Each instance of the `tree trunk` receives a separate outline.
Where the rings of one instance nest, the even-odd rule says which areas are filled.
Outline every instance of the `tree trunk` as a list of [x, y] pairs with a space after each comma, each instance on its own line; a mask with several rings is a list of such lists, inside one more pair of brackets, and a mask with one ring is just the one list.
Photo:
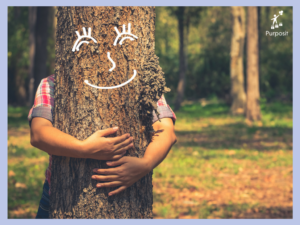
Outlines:
[[35, 65], [34, 67], [35, 58], [35, 54], [36, 48], [35, 44], [36, 44], [35, 40], [36, 24], [37, 11], [37, 7], [29, 7], [29, 52], [30, 63], [29, 68], [29, 84], [28, 91], [29, 95], [28, 104], [30, 107], [33, 103], [34, 99], [34, 71]]
[[259, 102], [259, 63], [258, 40], [258, 20], [257, 7], [248, 7], [247, 26], [247, 109], [246, 116], [249, 121], [256, 121], [261, 119], [260, 107]]
[[231, 59], [230, 65], [231, 87], [231, 97], [232, 99], [231, 112], [233, 115], [244, 114], [246, 110], [246, 95], [244, 87], [244, 79], [243, 56], [244, 52], [245, 30], [245, 15], [244, 8], [240, 6], [236, 7], [231, 7], [233, 20], [232, 27], [231, 51], [230, 53]]
[[47, 75], [47, 51], [48, 29], [48, 17], [50, 9], [50, 7], [37, 7], [37, 12], [36, 29], [35, 34], [36, 48], [35, 52], [34, 73], [34, 90], [37, 90], [37, 88], [40, 83], [41, 79], [45, 78]]
[[187, 66], [186, 65], [186, 54], [185, 50], [186, 44], [185, 46], [184, 23], [185, 25], [184, 19], [185, 7], [178, 7], [177, 15], [178, 21], [179, 40], [180, 44], [179, 53], [179, 79], [177, 89], [177, 95], [175, 103], [175, 108], [174, 106], [175, 111], [179, 109], [183, 100], [184, 96], [185, 84], [185, 75]]
[[[127, 155], [135, 157], [142, 157], [151, 139], [153, 132], [152, 124], [153, 112], [160, 96], [167, 91], [162, 71], [159, 66], [158, 57], [154, 54], [155, 35], [155, 7], [59, 7], [57, 14], [56, 52], [56, 66], [54, 125], [58, 129], [75, 137], [79, 140], [83, 140], [99, 129], [104, 129], [115, 126], [119, 127], [117, 135], [128, 133], [134, 138], [134, 147], [127, 151]], [[147, 175], [121, 193], [115, 196], [108, 197], [108, 193], [111, 189], [95, 188], [97, 182], [91, 179], [93, 168], [107, 168], [104, 161], [53, 156], [52, 167], [50, 202], [50, 218], [152, 218], [152, 205], [153, 201], [152, 186], [152, 171]], [[83, 29], [91, 27], [91, 37], [95, 38], [97, 43], [88, 38], [89, 44], [83, 44], [78, 51], [72, 52], [72, 48], [77, 39], [76, 30], [83, 36]], [[117, 36], [114, 26], [121, 34], [123, 23], [128, 32], [128, 23], [131, 23], [131, 33], [139, 38], [132, 40], [126, 39], [120, 46], [120, 41], [124, 36], [118, 39], [117, 46], [112, 45]], [[86, 84], [83, 80], [88, 80], [91, 84], [103, 87], [110, 87], [123, 83], [132, 77], [135, 69], [137, 73], [136, 77], [129, 83], [121, 87], [112, 89], [97, 89]], [[117, 67], [110, 72], [108, 71], [113, 66], [107, 56], [107, 51]]]

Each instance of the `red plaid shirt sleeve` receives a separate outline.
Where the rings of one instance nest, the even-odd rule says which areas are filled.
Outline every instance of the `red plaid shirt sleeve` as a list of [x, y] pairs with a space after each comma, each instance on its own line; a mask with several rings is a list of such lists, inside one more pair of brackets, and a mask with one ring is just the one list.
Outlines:
[[[54, 80], [55, 76], [54, 74], [44, 79], [43, 78], [37, 90], [35, 98], [33, 107], [30, 109], [28, 117], [29, 123], [31, 123], [32, 118], [37, 117], [41, 117], [47, 119], [53, 123], [53, 119], [52, 115], [54, 107]], [[158, 99], [157, 105], [157, 109], [159, 113], [159, 119], [153, 110], [153, 123], [160, 119], [165, 118], [171, 118], [175, 124], [176, 118], [176, 116], [165, 100], [164, 96], [163, 94], [159, 100]]]
[[33, 107], [30, 109], [28, 117], [29, 124], [31, 124], [31, 120], [35, 117], [41, 117], [47, 119], [52, 122], [53, 122], [52, 115], [54, 104], [54, 74], [50, 76], [41, 80], [40, 84], [37, 89], [36, 93]]
[[153, 123], [159, 120], [160, 119], [165, 118], [172, 118], [174, 125], [176, 120], [176, 116], [175, 114], [167, 103], [164, 97], [164, 95], [163, 94], [159, 100], [158, 99], [157, 106], [157, 110], [159, 113], [159, 119], [157, 116], [153, 110]]

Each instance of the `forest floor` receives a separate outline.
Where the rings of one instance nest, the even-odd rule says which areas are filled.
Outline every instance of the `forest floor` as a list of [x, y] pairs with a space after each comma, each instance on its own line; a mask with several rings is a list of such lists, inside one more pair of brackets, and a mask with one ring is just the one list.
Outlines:
[[[279, 103], [262, 104], [262, 122], [252, 124], [246, 123], [244, 118], [240, 116], [236, 117], [230, 116], [228, 106], [218, 103], [204, 105], [198, 102], [191, 104], [186, 104], [180, 111], [176, 112], [177, 119], [175, 128], [178, 141], [174, 146], [167, 157], [153, 172], [154, 202], [153, 206], [154, 218], [293, 218], [293, 177], [292, 106]], [[30, 145], [29, 128], [27, 120], [28, 108], [16, 108], [8, 107], [8, 218], [34, 218], [36, 213], [41, 195], [45, 169], [48, 165], [48, 155]]]

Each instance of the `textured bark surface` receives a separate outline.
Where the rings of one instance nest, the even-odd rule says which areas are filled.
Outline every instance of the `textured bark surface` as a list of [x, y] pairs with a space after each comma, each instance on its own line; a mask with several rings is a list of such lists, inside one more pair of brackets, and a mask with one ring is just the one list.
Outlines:
[[[59, 7], [57, 12], [56, 63], [55, 72], [56, 76], [55, 95], [54, 126], [59, 129], [83, 141], [96, 130], [119, 126], [117, 136], [129, 132], [134, 139], [134, 147], [128, 151], [127, 156], [142, 157], [151, 138], [152, 132], [152, 112], [156, 107], [156, 102], [162, 94], [167, 91], [162, 71], [159, 66], [158, 57], [154, 55], [155, 7]], [[141, 179], [132, 186], [116, 196], [108, 197], [109, 189], [95, 188], [96, 182], [91, 180], [92, 168], [106, 168], [105, 162], [91, 159], [79, 159], [53, 156], [50, 195], [50, 218], [152, 218], [152, 172]], [[133, 41], [125, 40], [122, 45], [113, 46], [116, 36], [115, 25], [121, 33], [123, 24], [128, 28], [128, 23], [131, 23], [131, 33], [139, 38]], [[76, 31], [83, 35], [82, 27], [91, 27], [91, 36], [96, 39], [97, 44], [88, 38], [89, 44], [83, 44], [78, 51], [72, 52], [73, 45], [77, 39]], [[119, 85], [132, 77], [134, 68], [137, 72], [136, 78], [128, 84], [122, 87], [109, 90], [97, 89], [85, 84], [83, 80], [88, 80], [91, 84], [105, 87]], [[107, 51], [116, 64], [116, 68], [109, 73], [112, 64], [107, 57]]]
[[261, 119], [260, 107], [259, 102], [259, 56], [258, 45], [258, 20], [257, 7], [248, 7], [247, 24], [247, 109], [246, 116], [248, 120], [252, 121], [256, 121]]
[[232, 29], [231, 50], [230, 54], [231, 58], [230, 66], [231, 86], [231, 99], [232, 97], [231, 113], [234, 115], [240, 114], [244, 114], [246, 109], [246, 95], [244, 87], [244, 78], [243, 57], [244, 51], [245, 29], [245, 14], [244, 7], [239, 6], [237, 7], [231, 7], [232, 15]]

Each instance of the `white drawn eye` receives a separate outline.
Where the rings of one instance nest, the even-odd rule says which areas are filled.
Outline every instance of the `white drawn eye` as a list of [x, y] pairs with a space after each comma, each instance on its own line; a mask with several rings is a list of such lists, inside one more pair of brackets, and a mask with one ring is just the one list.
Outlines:
[[[118, 29], [116, 28], [118, 27], [114, 27], [117, 33], [117, 36], [115, 40], [113, 45], [116, 46], [117, 44], [118, 39], [123, 35], [131, 35], [132, 37], [123, 37], [119, 43], [120, 43], [121, 46], [122, 44], [122, 42], [126, 39], [130, 39], [132, 42], [134, 39], [135, 38], [138, 39], [138, 37], [132, 34], [131, 33], [131, 25], [132, 24], [128, 23], [128, 32], [126, 32], [125, 24], [123, 24], [123, 29], [121, 34]], [[133, 36], [134, 38], [132, 38]]]
[[84, 43], [89, 44], [89, 42], [87, 41], [82, 41], [78, 44], [79, 41], [84, 38], [89, 38], [93, 40], [95, 44], [96, 43], [98, 42], [92, 37], [91, 36], [91, 30], [90, 26], [88, 29], [88, 33], [87, 35], [86, 30], [83, 26], [83, 34], [81, 37], [78, 31], [76, 31], [76, 33], [78, 37], [78, 38], [75, 43], [72, 50], [74, 53], [75, 49], [78, 51], [79, 51], [79, 47]]

